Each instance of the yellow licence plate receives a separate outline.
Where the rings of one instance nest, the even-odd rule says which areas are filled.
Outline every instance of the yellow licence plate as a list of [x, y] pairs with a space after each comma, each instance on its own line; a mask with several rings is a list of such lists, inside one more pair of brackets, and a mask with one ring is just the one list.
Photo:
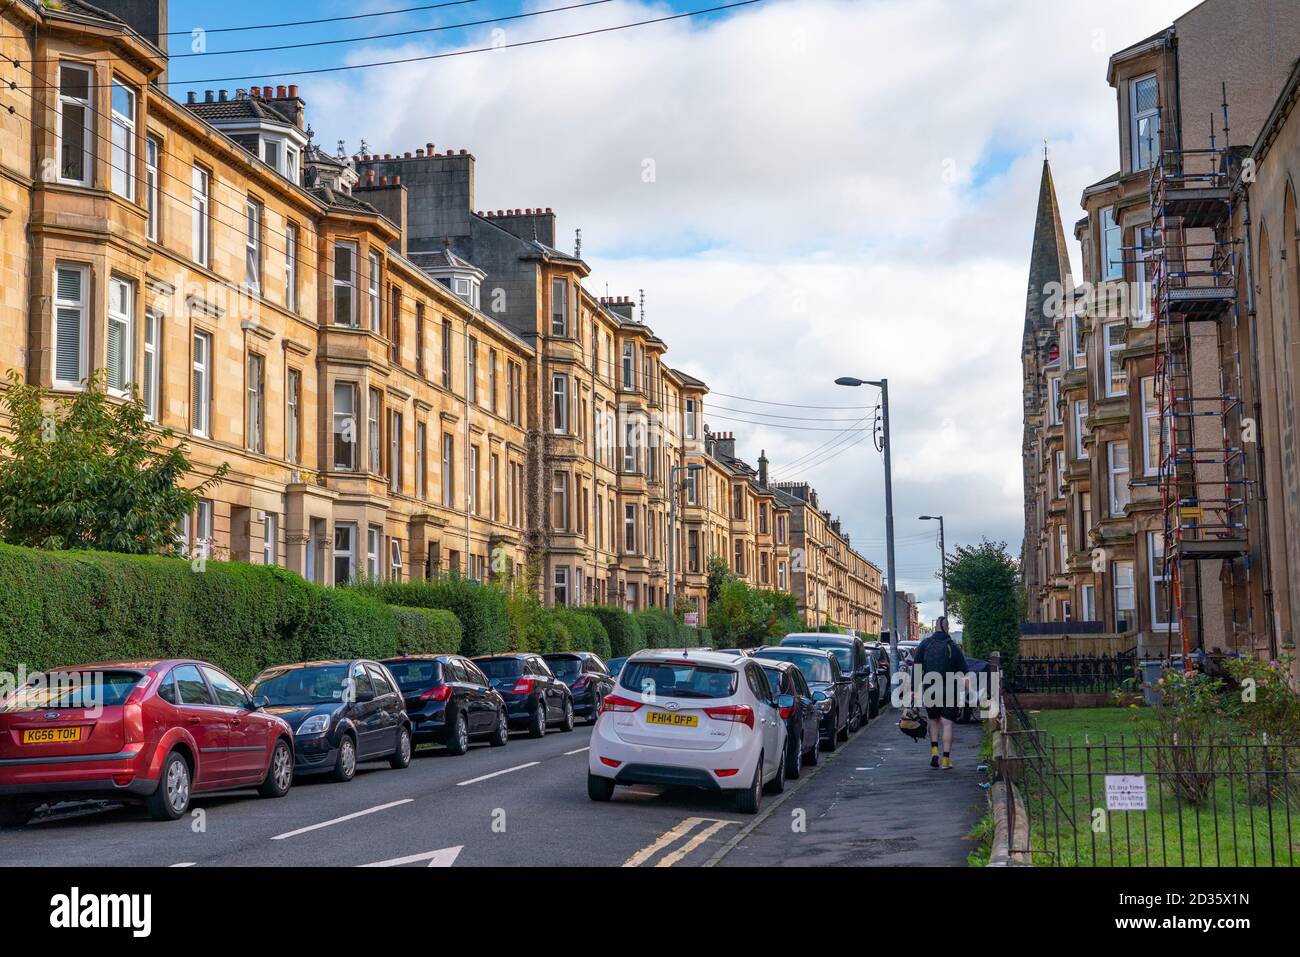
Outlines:
[[698, 727], [698, 716], [689, 714], [679, 714], [649, 711], [646, 718], [648, 724], [663, 725], [681, 727]]
[[21, 741], [25, 744], [70, 743], [82, 741], [83, 727], [62, 727], [60, 728], [48, 728], [24, 730]]

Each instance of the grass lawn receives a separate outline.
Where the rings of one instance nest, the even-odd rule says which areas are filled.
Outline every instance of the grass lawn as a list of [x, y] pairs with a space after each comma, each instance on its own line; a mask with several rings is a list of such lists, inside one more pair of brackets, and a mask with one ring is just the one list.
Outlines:
[[[1152, 718], [1146, 709], [1109, 708], [1030, 712], [1046, 756], [1022, 762], [1018, 784], [1027, 803], [1034, 863], [1049, 866], [1288, 866], [1300, 863], [1300, 806], [1293, 783], [1289, 800], [1280, 784], [1269, 791], [1260, 749], [1225, 748], [1203, 799], [1196, 803], [1180, 797], [1173, 786], [1173, 771], [1160, 771], [1149, 739], [1140, 739], [1136, 732]], [[1145, 776], [1147, 810], [1107, 811], [1106, 777], [1120, 774]], [[1028, 755], [1036, 753], [1027, 739], [1021, 745]]]

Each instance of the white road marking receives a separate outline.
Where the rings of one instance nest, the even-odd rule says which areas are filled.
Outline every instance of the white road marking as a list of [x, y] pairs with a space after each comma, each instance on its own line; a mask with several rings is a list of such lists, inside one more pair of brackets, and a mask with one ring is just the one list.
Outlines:
[[590, 747], [590, 746], [568, 751], [563, 754], [566, 756], [570, 756], [589, 751]]
[[271, 840], [281, 840], [327, 827], [408, 803], [412, 803], [414, 799], [407, 798], [395, 801], [359, 811], [330, 820], [273, 836]]
[[671, 867], [692, 852], [719, 830], [726, 826], [737, 822], [726, 820], [718, 820], [694, 836], [690, 840], [656, 863], [655, 867]]
[[541, 762], [533, 761], [513, 767], [479, 776], [468, 780], [457, 783], [457, 786], [465, 786], [473, 784], [499, 776], [538, 765]]
[[462, 849], [464, 845], [456, 846], [363, 865], [360, 867], [394, 867], [426, 860], [428, 861], [427, 867], [451, 867], [454, 863]]
[[175, 868], [186, 867], [190, 867], [195, 866], [196, 862], [179, 862], [169, 866]]

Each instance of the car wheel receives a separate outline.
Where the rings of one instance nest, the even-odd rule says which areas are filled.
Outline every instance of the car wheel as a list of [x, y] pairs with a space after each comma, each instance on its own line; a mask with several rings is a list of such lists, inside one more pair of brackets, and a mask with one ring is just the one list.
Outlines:
[[13, 800], [0, 801], [0, 827], [19, 827], [28, 823], [34, 812], [35, 808], [29, 804]]
[[839, 738], [838, 731], [838, 714], [834, 714], [831, 724], [831, 732], [822, 742], [822, 749], [828, 753], [836, 750]]
[[469, 739], [467, 719], [463, 712], [459, 712], [456, 717], [454, 726], [447, 739], [446, 748], [449, 753], [455, 755], [462, 755], [466, 753], [469, 747]]
[[151, 816], [157, 820], [176, 820], [183, 816], [189, 808], [191, 795], [192, 778], [190, 768], [184, 757], [176, 752], [171, 752], [164, 762], [157, 789], [146, 799], [146, 807]]
[[389, 761], [391, 769], [404, 769], [410, 766], [412, 755], [412, 741], [411, 732], [408, 727], [404, 726], [399, 729], [397, 747]]
[[538, 701], [530, 720], [529, 731], [529, 736], [533, 738], [539, 738], [544, 737], [547, 729], [545, 706], [544, 702]]
[[785, 776], [790, 779], [798, 779], [800, 775], [801, 761], [802, 757], [798, 742], [792, 738], [787, 743], [785, 762]]
[[575, 723], [573, 705], [571, 698], [566, 698], [564, 705], [564, 714], [560, 726], [561, 732], [570, 732], [574, 729]]
[[848, 735], [857, 731], [861, 726], [861, 713], [860, 706], [854, 701], [850, 706], [848, 721], [845, 728], [843, 739], [847, 739]]
[[509, 731], [508, 718], [504, 708], [499, 711], [498, 716], [497, 726], [493, 734], [489, 740], [490, 746], [497, 747], [505, 746], [509, 740]]
[[291, 748], [285, 740], [279, 739], [276, 744], [268, 768], [267, 774], [258, 791], [261, 796], [271, 798], [278, 798], [286, 795], [292, 785], [294, 762]]
[[762, 772], [762, 755], [760, 755], [752, 783], [749, 788], [736, 794], [734, 800], [734, 807], [737, 812], [745, 814], [755, 814], [760, 810], [761, 802], [762, 786], [761, 782]]
[[615, 782], [611, 779], [594, 775], [589, 772], [587, 779], [588, 796], [592, 801], [607, 802], [612, 798], [615, 788]]
[[355, 777], [357, 759], [355, 742], [350, 734], [344, 734], [341, 740], [338, 754], [335, 765], [331, 772], [331, 778], [336, 782], [343, 783], [351, 781]]
[[786, 770], [786, 761], [783, 756], [782, 760], [777, 761], [777, 772], [773, 779], [764, 786], [765, 793], [772, 794], [779, 794], [783, 792], [785, 788]]
[[595, 725], [598, 720], [603, 697], [597, 693], [593, 693], [593, 697], [591, 710], [588, 720], [588, 725]]

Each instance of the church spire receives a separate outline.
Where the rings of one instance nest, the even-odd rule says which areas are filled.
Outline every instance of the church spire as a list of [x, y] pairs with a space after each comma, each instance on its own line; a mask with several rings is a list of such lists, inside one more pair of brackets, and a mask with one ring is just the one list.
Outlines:
[[1052, 296], [1051, 285], [1056, 283], [1068, 291], [1071, 285], [1069, 255], [1053, 181], [1050, 164], [1045, 147], [1030, 262], [1024, 332], [1025, 339], [1029, 341], [1037, 330], [1050, 327], [1055, 319], [1047, 314], [1047, 306]]

